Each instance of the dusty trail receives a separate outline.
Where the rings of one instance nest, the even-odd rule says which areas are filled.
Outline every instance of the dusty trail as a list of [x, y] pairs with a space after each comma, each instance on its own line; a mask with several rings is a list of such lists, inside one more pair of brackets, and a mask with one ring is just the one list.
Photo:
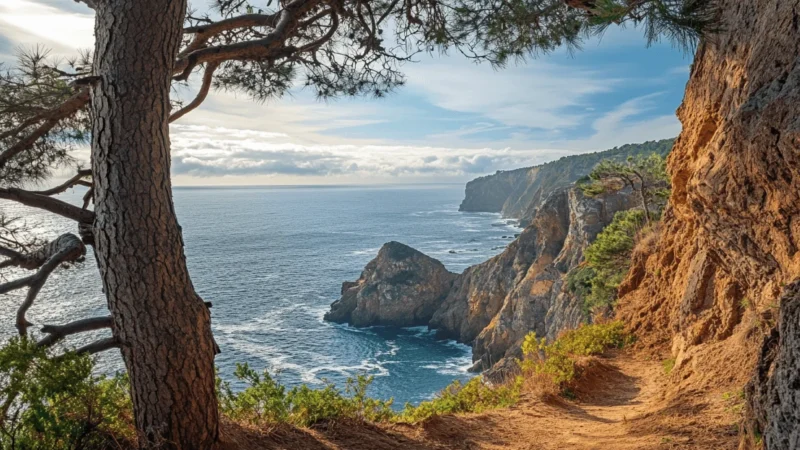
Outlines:
[[546, 402], [527, 395], [516, 407], [485, 413], [435, 418], [419, 426], [372, 426], [360, 424], [337, 424], [310, 430], [280, 429], [259, 437], [238, 437], [239, 446], [232, 448], [253, 449], [444, 450], [488, 450], [511, 449], [517, 450], [586, 449], [620, 450], [649, 449], [736, 449], [737, 431], [732, 425], [736, 418], [720, 404], [708, 400], [715, 396], [700, 392], [687, 392], [665, 400], [666, 378], [660, 362], [624, 355], [594, 360], [589, 364], [573, 402], [555, 398]]

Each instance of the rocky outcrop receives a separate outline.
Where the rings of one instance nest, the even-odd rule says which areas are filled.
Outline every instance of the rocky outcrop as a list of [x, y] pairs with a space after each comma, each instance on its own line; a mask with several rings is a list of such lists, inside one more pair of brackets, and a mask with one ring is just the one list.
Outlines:
[[640, 144], [629, 144], [606, 151], [569, 156], [542, 165], [508, 171], [499, 171], [495, 174], [475, 179], [468, 183], [465, 190], [465, 197], [460, 206], [460, 211], [473, 212], [500, 212], [506, 217], [520, 219], [523, 225], [527, 225], [547, 198], [557, 190], [571, 186], [574, 182], [587, 175], [598, 162], [603, 159], [625, 160], [628, 156], [656, 153], [664, 156], [671, 150], [674, 139], [651, 141]]
[[343, 282], [341, 299], [333, 303], [329, 312], [325, 314], [324, 319], [332, 322], [347, 323], [358, 327], [379, 325], [403, 327], [410, 326], [427, 325], [436, 310], [448, 294], [456, 275], [447, 271], [442, 263], [412, 248], [397, 242], [389, 242], [381, 248], [376, 258], [367, 265], [357, 282]]
[[552, 339], [562, 330], [576, 327], [585, 320], [581, 300], [567, 290], [565, 281], [567, 273], [580, 263], [585, 249], [603, 228], [611, 222], [615, 213], [636, 206], [636, 199], [628, 192], [613, 193], [594, 198], [584, 196], [579, 189], [559, 189], [546, 199], [520, 237], [502, 253], [489, 261], [472, 267], [459, 276], [443, 305], [434, 315], [429, 325], [442, 336], [473, 343], [473, 358], [476, 370], [484, 370], [495, 366], [503, 367], [503, 359], [518, 356], [519, 347], [525, 335], [532, 331]]
[[472, 344], [476, 370], [486, 369], [510, 356], [514, 356], [522, 339], [530, 331], [552, 338], [563, 329], [575, 327], [584, 320], [581, 302], [565, 289], [565, 275], [581, 261], [584, 249], [611, 220], [616, 212], [636, 206], [636, 198], [626, 191], [590, 198], [583, 195], [577, 188], [556, 190], [545, 200], [530, 224], [502, 253], [483, 263], [470, 267], [458, 276], [451, 274], [438, 262], [409, 247], [396, 243], [385, 244], [376, 259], [369, 263], [358, 282], [344, 284], [341, 299], [334, 303], [325, 319], [337, 322], [347, 322], [357, 326], [378, 325], [408, 326], [426, 324], [437, 330], [437, 336]]
[[758, 356], [759, 342], [771, 322], [771, 310], [780, 299], [781, 286], [800, 277], [800, 68], [800, 0], [724, 0], [721, 8], [726, 32], [699, 46], [683, 103], [678, 112], [684, 128], [668, 159], [673, 189], [657, 242], [635, 254], [633, 270], [620, 290], [619, 314], [637, 334], [642, 346], [670, 353], [677, 360], [671, 377], [676, 389], [723, 390], [740, 389], [751, 375]]
[[747, 391], [756, 428], [768, 449], [800, 449], [800, 281], [796, 281], [785, 289], [781, 302], [778, 325], [772, 334], [764, 341], [755, 376], [748, 385]]

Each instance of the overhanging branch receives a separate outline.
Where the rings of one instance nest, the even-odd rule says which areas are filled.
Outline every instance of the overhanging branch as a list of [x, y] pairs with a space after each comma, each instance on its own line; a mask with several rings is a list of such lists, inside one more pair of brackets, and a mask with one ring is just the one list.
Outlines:
[[272, 31], [263, 38], [254, 40], [198, 49], [190, 52], [186, 52], [175, 62], [176, 81], [186, 81], [194, 68], [203, 63], [210, 63], [238, 59], [263, 59], [274, 56], [274, 51], [281, 47], [287, 39], [290, 26], [296, 19], [297, 15], [302, 13], [307, 8], [318, 3], [312, 0], [293, 0], [277, 13], [277, 20]]
[[[78, 237], [69, 233], [63, 235], [44, 247], [40, 252], [47, 256], [38, 271], [32, 275], [9, 282], [0, 285], [0, 294], [4, 294], [13, 290], [28, 287], [28, 292], [24, 301], [18, 309], [16, 317], [16, 326], [20, 335], [27, 335], [27, 329], [31, 324], [26, 318], [26, 313], [33, 304], [36, 297], [52, 272], [60, 265], [64, 263], [77, 261], [85, 255], [86, 248]], [[30, 259], [40, 259], [42, 255], [33, 255]]]
[[10, 137], [22, 132], [27, 128], [37, 123], [42, 122], [38, 127], [26, 136], [4, 151], [0, 152], [0, 167], [4, 166], [15, 156], [31, 147], [36, 141], [46, 134], [62, 120], [70, 116], [76, 112], [82, 107], [88, 103], [90, 96], [90, 91], [88, 87], [84, 87], [74, 95], [58, 106], [27, 120], [14, 129], [3, 133], [0, 138]]
[[15, 201], [24, 205], [45, 210], [58, 215], [83, 223], [91, 223], [94, 219], [94, 212], [84, 209], [78, 207], [57, 199], [44, 195], [16, 188], [0, 188], [0, 199], [5, 199]]
[[110, 337], [108, 338], [102, 339], [86, 345], [75, 350], [76, 353], [81, 354], [95, 354], [107, 350], [114, 348], [119, 348], [120, 344], [118, 339], [115, 337]]
[[61, 193], [72, 187], [78, 185], [82, 185], [87, 187], [91, 187], [91, 184], [83, 179], [91, 175], [91, 169], [82, 169], [74, 176], [62, 184], [58, 186], [42, 191], [31, 191], [32, 194], [50, 196]]
[[194, 100], [170, 116], [169, 121], [171, 123], [197, 108], [206, 98], [209, 92], [213, 79], [213, 75], [215, 71], [219, 66], [219, 63], [213, 62], [215, 63], [209, 63], [205, 70], [202, 84], [198, 93]]
[[90, 331], [106, 328], [112, 328], [113, 320], [111, 316], [105, 316], [99, 317], [83, 319], [75, 321], [62, 325], [46, 325], [41, 328], [41, 331], [49, 335], [42, 339], [38, 342], [38, 346], [49, 346], [69, 335]]

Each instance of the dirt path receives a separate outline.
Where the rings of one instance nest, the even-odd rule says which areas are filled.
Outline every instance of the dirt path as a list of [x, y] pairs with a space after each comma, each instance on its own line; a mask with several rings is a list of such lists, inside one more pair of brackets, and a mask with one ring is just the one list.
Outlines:
[[612, 358], [600, 359], [590, 364], [575, 392], [577, 399], [568, 402], [556, 396], [549, 401], [536, 400], [533, 396], [526, 397], [515, 407], [486, 413], [434, 418], [418, 426], [376, 426], [360, 424], [340, 424], [313, 430], [275, 430], [236, 448], [249, 449], [414, 450], [542, 450], [599, 449], [603, 450], [692, 449], [736, 449], [736, 430], [731, 427], [732, 417], [707, 401], [707, 394], [700, 392], [690, 392], [667, 401], [663, 399], [666, 379], [660, 362], [620, 354]]
[[547, 403], [529, 397], [513, 408], [477, 415], [439, 418], [425, 425], [416, 437], [446, 448], [477, 450], [515, 449], [519, 450], [592, 449], [610, 450], [675, 449], [734, 450], [737, 446], [737, 429], [732, 426], [737, 418], [718, 404], [708, 400], [715, 395], [704, 392], [687, 392], [665, 401], [666, 376], [660, 361], [638, 359], [624, 353], [612, 358], [596, 360], [586, 372], [576, 392], [576, 400], [568, 402], [556, 398]]
[[651, 433], [631, 433], [632, 425], [658, 409], [664, 381], [663, 371], [659, 362], [636, 360], [624, 355], [613, 359], [599, 360], [591, 364], [576, 392], [577, 399], [573, 402], [554, 400], [549, 403], [527, 398], [514, 408], [484, 414], [454, 418], [443, 418], [426, 426], [425, 437], [446, 444], [436, 436], [444, 430], [449, 437], [456, 437], [458, 428], [464, 435], [460, 442], [448, 442], [456, 448], [497, 449], [621, 449], [665, 448], [661, 444], [672, 440], [669, 436], [658, 436]]

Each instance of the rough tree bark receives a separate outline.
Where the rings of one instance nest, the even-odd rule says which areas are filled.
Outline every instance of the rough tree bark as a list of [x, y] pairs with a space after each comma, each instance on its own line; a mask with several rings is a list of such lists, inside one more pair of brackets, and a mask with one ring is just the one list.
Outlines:
[[100, 78], [93, 87], [91, 108], [93, 113], [92, 159], [96, 216], [94, 222], [95, 252], [113, 321], [113, 334], [118, 339], [130, 379], [136, 422], [142, 448], [160, 445], [164, 448], [201, 450], [211, 448], [219, 438], [218, 413], [214, 380], [214, 347], [208, 310], [194, 289], [186, 266], [182, 238], [171, 196], [169, 131], [168, 126], [170, 81], [181, 37], [186, 0], [104, 0], [96, 4], [94, 75]]

